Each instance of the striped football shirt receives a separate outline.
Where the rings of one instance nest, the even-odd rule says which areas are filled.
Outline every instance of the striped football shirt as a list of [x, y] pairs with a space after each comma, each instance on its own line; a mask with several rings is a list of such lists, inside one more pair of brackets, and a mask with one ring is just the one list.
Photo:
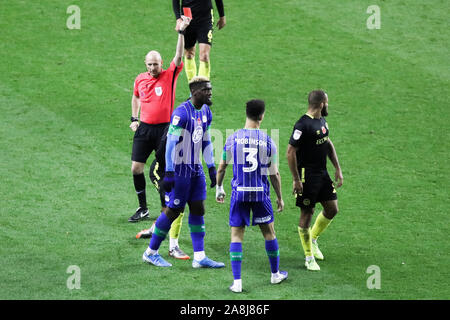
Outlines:
[[223, 159], [228, 163], [233, 164], [233, 177], [231, 182], [232, 190], [231, 197], [237, 201], [244, 201], [249, 202], [256, 201], [258, 202], [270, 198], [270, 186], [268, 178], [269, 171], [268, 170], [272, 161], [276, 161], [276, 145], [270, 137], [262, 131], [258, 129], [240, 129], [228, 137], [223, 152]]

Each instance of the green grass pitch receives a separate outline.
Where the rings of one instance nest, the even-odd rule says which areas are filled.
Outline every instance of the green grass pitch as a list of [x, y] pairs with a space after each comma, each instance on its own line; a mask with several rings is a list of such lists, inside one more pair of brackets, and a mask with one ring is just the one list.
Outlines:
[[[270, 270], [259, 228], [248, 228], [245, 236], [242, 274], [245, 293], [238, 295], [228, 291], [232, 278], [228, 250], [229, 244], [228, 205], [221, 206], [214, 201], [215, 190], [209, 189], [206, 204], [206, 254], [227, 264], [222, 270], [193, 270], [189, 261], [172, 261], [173, 268], [161, 269], [142, 263], [141, 256], [149, 242], [133, 238], [139, 230], [148, 227], [157, 216], [159, 207], [158, 195], [151, 185], [147, 184], [151, 220], [134, 224], [126, 222], [137, 206], [130, 168], [132, 136], [129, 126], [133, 82], [137, 74], [144, 71], [143, 56], [151, 49], [160, 50], [166, 68], [174, 55], [177, 35], [170, 1], [142, 0], [130, 2], [116, 0], [74, 1], [16, 1], [0, 2], [0, 284], [0, 299], [262, 299], [449, 299], [449, 192], [450, 176], [449, 47], [448, 4], [446, 0], [412, 1], [362, 0], [268, 1], [224, 0], [228, 26], [214, 33], [214, 44], [211, 52], [213, 95], [213, 128], [223, 133], [243, 127], [245, 101], [254, 98], [265, 99], [267, 107], [263, 128], [278, 135], [283, 194], [286, 205], [284, 213], [276, 215], [275, 226], [280, 247], [281, 268], [289, 272], [289, 279], [279, 285], [270, 285]], [[306, 94], [317, 87], [328, 91], [330, 136], [336, 147], [344, 175], [344, 186], [338, 190], [340, 213], [319, 240], [326, 259], [317, 273], [309, 272], [303, 267], [304, 257], [297, 231], [299, 211], [291, 194], [292, 182], [285, 156], [288, 140], [294, 123], [306, 110]], [[77, 4], [81, 10], [81, 30], [67, 29], [67, 7]], [[381, 29], [367, 29], [367, 7], [378, 4], [381, 16]], [[67, 267], [77, 265], [81, 273], [80, 289], [69, 290]], [[373, 265], [380, 267], [381, 289], [369, 289], [367, 268]], [[189, 96], [184, 70], [178, 81], [176, 106]], [[192, 248], [185, 215], [180, 241], [182, 248], [192, 256]], [[164, 241], [159, 252], [167, 258], [168, 241]], [[229, 195], [230, 168], [226, 177], [226, 190]]]

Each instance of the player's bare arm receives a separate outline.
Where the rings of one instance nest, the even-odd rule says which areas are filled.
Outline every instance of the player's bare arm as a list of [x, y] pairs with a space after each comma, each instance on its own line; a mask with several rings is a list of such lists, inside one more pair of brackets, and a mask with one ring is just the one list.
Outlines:
[[220, 30], [226, 26], [226, 17], [224, 16], [222, 17], [220, 17], [217, 23], [218, 30]]
[[217, 172], [217, 177], [216, 196], [216, 201], [219, 203], [224, 203], [224, 201], [226, 194], [223, 188], [223, 184], [224, 178], [226, 172], [226, 168], [228, 164], [222, 159], [220, 163], [219, 164]]
[[301, 194], [303, 191], [303, 185], [301, 181], [297, 167], [297, 160], [296, 155], [297, 149], [293, 146], [290, 144], [288, 144], [287, 153], [287, 157], [288, 163], [293, 179], [293, 194]]
[[278, 169], [276, 164], [274, 163], [273, 162], [269, 170], [269, 175], [271, 184], [277, 196], [277, 212], [279, 212], [283, 211], [284, 207], [284, 202], [282, 198], [281, 183], [281, 176]]
[[330, 139], [329, 138], [328, 143], [329, 147], [328, 156], [330, 160], [335, 168], [335, 177], [336, 187], [338, 188], [342, 186], [343, 184], [343, 177], [341, 168], [338, 159], [336, 151], [334, 145]]
[[[136, 97], [133, 93], [131, 102], [132, 110], [132, 115], [130, 115], [134, 118], [139, 118], [140, 102], [139, 98], [137, 97]], [[131, 130], [135, 132], [137, 129], [139, 125], [139, 121], [132, 121], [130, 125]]]
[[[180, 33], [179, 33], [175, 56], [174, 56], [173, 61], [177, 67], [180, 65], [182, 61], [184, 50], [184, 35]], [[181, 16], [181, 20], [182, 20], [179, 25], [178, 32], [182, 32], [187, 28], [190, 23], [191, 19], [187, 17], [183, 16]]]

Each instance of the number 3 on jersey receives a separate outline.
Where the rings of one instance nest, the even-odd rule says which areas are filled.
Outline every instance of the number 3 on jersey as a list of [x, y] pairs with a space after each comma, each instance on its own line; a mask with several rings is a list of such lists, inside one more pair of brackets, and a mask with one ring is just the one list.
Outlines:
[[257, 148], [247, 148], [245, 147], [242, 149], [244, 153], [248, 153], [248, 154], [245, 159], [247, 160], [245, 161], [251, 164], [251, 166], [249, 167], [243, 167], [243, 172], [251, 172], [256, 170], [258, 166], [258, 162], [256, 158], [256, 157], [258, 150]]

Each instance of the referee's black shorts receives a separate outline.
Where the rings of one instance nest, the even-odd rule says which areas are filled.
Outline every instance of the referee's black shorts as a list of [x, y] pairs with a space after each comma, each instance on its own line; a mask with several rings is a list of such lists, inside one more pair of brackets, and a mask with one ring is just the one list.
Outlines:
[[146, 163], [147, 160], [151, 153], [159, 148], [161, 144], [161, 142], [167, 134], [169, 123], [153, 124], [149, 124], [141, 122], [138, 127], [135, 133], [133, 140], [132, 153], [131, 160], [137, 162]]
[[191, 48], [195, 46], [196, 42], [201, 43], [212, 45], [213, 26], [212, 19], [205, 19], [205, 20], [195, 25], [190, 25], [186, 28], [184, 37], [185, 39], [185, 49]]
[[327, 171], [325, 170], [316, 170], [305, 168], [299, 168], [300, 172], [301, 180], [303, 184], [303, 194], [296, 196], [296, 206], [302, 208], [314, 208], [317, 202], [321, 202], [333, 200], [337, 200], [337, 194], [332, 181]]

